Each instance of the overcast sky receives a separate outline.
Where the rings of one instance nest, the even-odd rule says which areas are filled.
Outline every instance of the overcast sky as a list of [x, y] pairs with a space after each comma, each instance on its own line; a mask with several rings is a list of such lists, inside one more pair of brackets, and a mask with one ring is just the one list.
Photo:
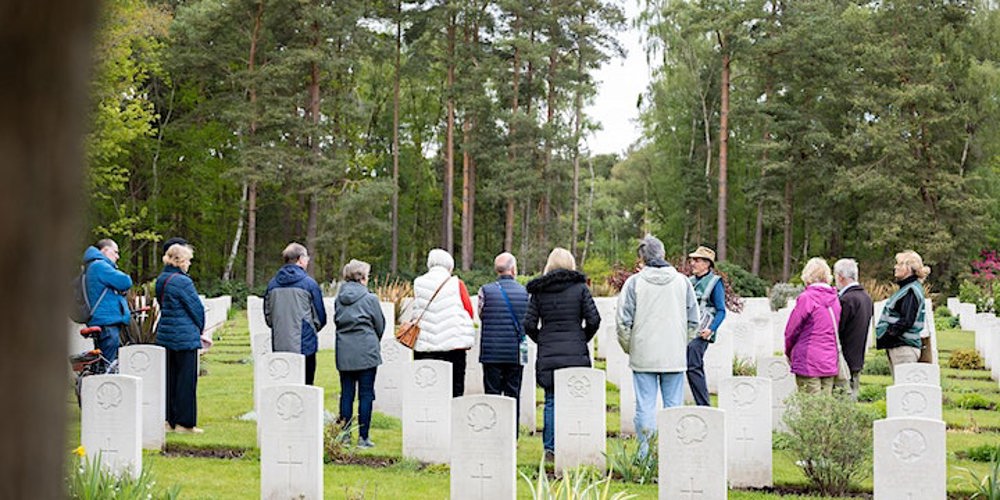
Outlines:
[[599, 90], [594, 102], [585, 110], [591, 119], [602, 124], [602, 129], [594, 132], [586, 140], [592, 154], [622, 153], [642, 135], [638, 122], [638, 98], [645, 90], [650, 78], [649, 70], [638, 30], [632, 27], [632, 22], [639, 10], [635, 0], [621, 0], [627, 19], [627, 28], [618, 35], [619, 42], [627, 52], [626, 59], [616, 58], [609, 61], [594, 75], [599, 84]]

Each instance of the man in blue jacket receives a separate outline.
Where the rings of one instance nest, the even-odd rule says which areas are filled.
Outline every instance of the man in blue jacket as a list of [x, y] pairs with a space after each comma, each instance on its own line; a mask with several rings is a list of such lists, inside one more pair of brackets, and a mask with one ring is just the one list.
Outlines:
[[313, 384], [316, 367], [315, 355], [318, 347], [317, 333], [325, 326], [327, 319], [321, 291], [316, 281], [305, 272], [310, 258], [304, 245], [293, 242], [286, 247], [282, 254], [285, 263], [268, 285], [264, 300], [264, 312], [266, 323], [272, 330], [272, 341], [273, 351], [299, 353], [305, 356], [306, 366], [305, 382], [308, 386]]
[[519, 415], [519, 394], [521, 386], [523, 368], [521, 356], [521, 343], [525, 338], [525, 333], [522, 323], [528, 307], [529, 295], [525, 288], [515, 280], [517, 274], [516, 259], [512, 254], [505, 252], [496, 257], [494, 265], [498, 278], [496, 282], [482, 286], [479, 291], [479, 312], [481, 323], [481, 334], [480, 361], [483, 367], [484, 388], [486, 393], [511, 397], [518, 401], [517, 410]]
[[121, 332], [126, 328], [130, 318], [130, 314], [125, 295], [132, 285], [132, 281], [129, 276], [118, 269], [116, 263], [119, 258], [119, 248], [116, 242], [110, 239], [102, 239], [93, 246], [87, 248], [83, 256], [83, 261], [86, 268], [86, 288], [88, 300], [91, 310], [91, 317], [87, 325], [103, 327], [98, 342], [98, 347], [109, 363], [113, 363], [117, 358]]

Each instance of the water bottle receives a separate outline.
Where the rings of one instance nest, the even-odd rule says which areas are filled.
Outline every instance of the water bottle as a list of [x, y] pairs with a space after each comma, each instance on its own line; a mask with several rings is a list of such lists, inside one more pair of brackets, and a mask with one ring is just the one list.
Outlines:
[[520, 365], [526, 366], [528, 362], [528, 345], [526, 337], [522, 337], [519, 346], [519, 355]]

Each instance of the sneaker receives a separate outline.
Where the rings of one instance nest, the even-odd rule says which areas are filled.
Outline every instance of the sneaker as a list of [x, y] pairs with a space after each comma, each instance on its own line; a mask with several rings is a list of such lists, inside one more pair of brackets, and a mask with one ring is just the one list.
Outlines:
[[357, 446], [358, 446], [358, 448], [366, 449], [373, 448], [376, 446], [375, 445], [370, 439], [366, 438], [359, 438]]
[[174, 431], [181, 434], [200, 434], [205, 433], [203, 429], [196, 427], [186, 427], [177, 425]]

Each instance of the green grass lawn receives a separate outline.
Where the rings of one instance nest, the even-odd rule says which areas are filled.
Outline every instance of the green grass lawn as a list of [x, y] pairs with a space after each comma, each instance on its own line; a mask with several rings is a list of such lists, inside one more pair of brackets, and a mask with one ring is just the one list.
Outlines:
[[[259, 498], [260, 463], [256, 442], [256, 423], [237, 418], [252, 409], [252, 378], [247, 321], [243, 312], [238, 310], [219, 332], [213, 349], [203, 357], [201, 366], [205, 373], [198, 382], [199, 425], [206, 430], [202, 435], [168, 434], [167, 453], [145, 452], [144, 460], [151, 468], [159, 486], [181, 485], [181, 498], [201, 499], [232, 498]], [[327, 464], [324, 469], [326, 498], [378, 498], [439, 499], [448, 497], [449, 479], [447, 467], [439, 465], [425, 467], [412, 461], [401, 459], [401, 426], [398, 419], [375, 413], [370, 437], [377, 445], [373, 450], [354, 450], [355, 458], [378, 462], [376, 466], [353, 464]], [[958, 466], [970, 468], [982, 475], [988, 464], [962, 459], [968, 450], [985, 444], [1000, 445], [1000, 410], [968, 410], [955, 407], [952, 403], [964, 394], [978, 394], [1000, 407], [1000, 387], [988, 377], [988, 372], [943, 368], [944, 417], [948, 430], [947, 436], [949, 492], [953, 498], [966, 498], [971, 490]], [[796, 457], [783, 450], [774, 450], [774, 486], [784, 491], [800, 491], [807, 486], [807, 479], [795, 465]], [[318, 354], [316, 383], [325, 389], [325, 408], [335, 414], [338, 406], [339, 386], [332, 351], [322, 351]], [[518, 469], [532, 475], [536, 471], [542, 452], [540, 433], [533, 436], [522, 435], [518, 443]], [[972, 332], [949, 330], [938, 332], [942, 367], [954, 350], [973, 348]], [[619, 430], [619, 394], [616, 387], [609, 385], [607, 395], [607, 425], [610, 433]], [[642, 485], [614, 482], [611, 490], [635, 493], [640, 498], [657, 498], [657, 485]], [[813, 498], [806, 496], [783, 496], [777, 493], [733, 490], [729, 496], [734, 499]], [[79, 441], [79, 412], [71, 395], [66, 399], [71, 409], [69, 442], [74, 449]], [[886, 386], [892, 383], [890, 377], [862, 375], [863, 386]], [[857, 487], [862, 496], [870, 495], [872, 484], [870, 476]], [[518, 498], [531, 498], [523, 479], [518, 486]], [[538, 390], [538, 426], [540, 430], [542, 393]], [[210, 455], [236, 458], [211, 458], [192, 455]], [[879, 402], [863, 403], [878, 409]], [[885, 356], [880, 352], [872, 351], [869, 356]]]

